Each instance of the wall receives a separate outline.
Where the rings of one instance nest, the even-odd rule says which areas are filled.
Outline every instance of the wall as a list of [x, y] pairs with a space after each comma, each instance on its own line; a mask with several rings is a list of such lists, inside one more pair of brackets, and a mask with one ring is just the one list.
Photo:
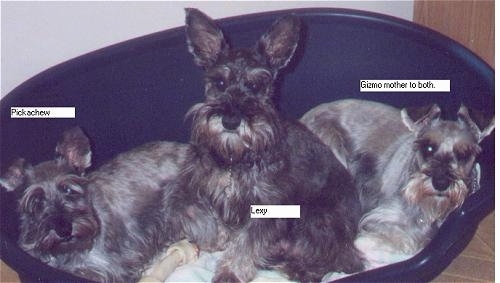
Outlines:
[[74, 2], [70, 1], [54, 2], [9, 2], [1, 1], [1, 93], [2, 97], [18, 85], [47, 68], [75, 57], [106, 46], [143, 35], [183, 25], [184, 21], [183, 7], [197, 7], [214, 18], [219, 18], [256, 12], [303, 7], [331, 7], [350, 8], [377, 12], [411, 20], [413, 16], [413, 1], [324, 1], [320, 2], [308, 1], [279, 1], [243, 2], [239, 1], [223, 2], [182, 2], [178, 1], [158, 2], [116, 2], [112, 1], [94, 2]]
[[459, 42], [474, 52], [484, 60], [491, 66], [494, 67], [495, 31], [495, 2], [492, 0], [486, 0], [458, 1], [454, 2], [448, 1], [422, 1], [420, 0], [415, 2], [414, 11], [414, 22], [427, 26], [444, 34]]

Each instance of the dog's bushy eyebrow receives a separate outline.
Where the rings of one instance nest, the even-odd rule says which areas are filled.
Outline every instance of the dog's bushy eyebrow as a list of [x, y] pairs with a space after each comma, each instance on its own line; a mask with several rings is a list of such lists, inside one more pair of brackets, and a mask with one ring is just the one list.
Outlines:
[[265, 76], [266, 77], [272, 77], [272, 74], [268, 69], [264, 68], [250, 68], [250, 69], [247, 73], [249, 78], [260, 78]]
[[41, 185], [35, 184], [27, 188], [22, 198], [20, 199], [19, 204], [19, 210], [29, 214], [35, 214], [36, 212], [36, 208], [46, 197], [46, 193]]
[[476, 156], [480, 154], [481, 152], [481, 147], [478, 145], [474, 143], [470, 143], [460, 142], [462, 143], [458, 143], [453, 146], [453, 150], [455, 154], [465, 156]]
[[68, 178], [61, 180], [57, 183], [57, 187], [60, 188], [64, 186], [70, 187], [69, 188], [73, 191], [74, 191], [79, 194], [84, 194], [85, 192], [84, 188], [82, 186], [83, 184], [77, 180], [73, 178]]
[[230, 73], [231, 72], [231, 68], [229, 66], [225, 65], [221, 65], [210, 69], [210, 70], [206, 72], [206, 75], [209, 76], [213, 74], [224, 74], [226, 75]]

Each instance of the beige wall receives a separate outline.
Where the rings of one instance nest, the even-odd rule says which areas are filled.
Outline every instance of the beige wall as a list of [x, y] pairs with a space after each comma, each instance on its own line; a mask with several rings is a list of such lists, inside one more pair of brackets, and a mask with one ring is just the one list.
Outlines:
[[427, 26], [444, 34], [459, 42], [474, 52], [494, 68], [495, 52], [495, 2], [491, 0], [445, 1], [428, 1], [416, 0], [414, 7], [414, 22]]

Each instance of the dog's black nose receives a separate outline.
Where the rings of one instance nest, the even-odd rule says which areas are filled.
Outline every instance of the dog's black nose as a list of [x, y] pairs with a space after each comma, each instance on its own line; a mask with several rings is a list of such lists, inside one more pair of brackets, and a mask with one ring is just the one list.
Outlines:
[[453, 178], [451, 173], [450, 175], [449, 160], [445, 159], [440, 162], [433, 164], [432, 169], [431, 177], [432, 179], [432, 184], [435, 190], [440, 191], [444, 191], [448, 189]]
[[432, 180], [432, 184], [435, 190], [436, 189], [438, 191], [446, 191], [450, 184], [450, 180], [449, 179], [445, 177], [441, 177], [439, 178], [433, 177]]
[[59, 218], [54, 219], [52, 225], [52, 229], [56, 232], [59, 237], [64, 238], [70, 238], [72, 234], [72, 223], [66, 219], [62, 217], [57, 217]]
[[241, 117], [240, 115], [231, 113], [232, 114], [224, 115], [223, 114], [222, 120], [222, 124], [225, 129], [230, 130], [235, 130], [240, 125], [241, 121]]

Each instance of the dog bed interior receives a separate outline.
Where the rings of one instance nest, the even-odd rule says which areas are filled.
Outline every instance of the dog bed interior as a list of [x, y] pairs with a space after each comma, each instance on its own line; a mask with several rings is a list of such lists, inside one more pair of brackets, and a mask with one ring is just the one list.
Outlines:
[[[159, 139], [184, 142], [188, 140], [190, 124], [184, 121], [184, 116], [190, 106], [203, 99], [202, 71], [194, 64], [185, 44], [184, 27], [179, 27], [117, 44], [79, 57], [48, 69], [17, 87], [2, 100], [0, 106], [1, 124], [0, 169], [3, 173], [17, 156], [34, 163], [53, 158], [55, 144], [63, 130], [76, 125], [83, 127], [92, 140], [94, 168], [118, 153], [146, 142]], [[251, 46], [274, 20], [289, 13], [295, 13], [302, 19], [304, 26], [300, 45], [291, 65], [283, 72], [278, 85], [280, 109], [287, 116], [297, 118], [318, 104], [344, 98], [353, 98], [373, 100], [400, 107], [439, 104], [446, 119], [455, 119], [460, 103], [481, 110], [491, 117], [494, 112], [494, 72], [483, 61], [459, 44], [437, 33], [407, 21], [372, 13], [340, 9], [299, 9], [255, 14], [229, 18], [218, 21], [233, 46]], [[483, 151], [478, 160], [482, 167], [481, 189], [467, 199], [461, 208], [450, 215], [431, 243], [420, 253], [409, 260], [352, 276], [344, 280], [374, 281], [427, 281], [439, 274], [463, 249], [470, 240], [480, 220], [494, 209], [494, 136], [482, 142]], [[18, 222], [16, 207], [16, 195], [1, 189], [1, 258], [27, 281], [58, 281], [81, 280], [69, 274], [50, 268], [27, 255], [16, 245]], [[360, 92], [360, 79], [450, 80], [451, 92]], [[10, 106], [71, 106], [76, 108], [76, 119], [11, 119]]]

